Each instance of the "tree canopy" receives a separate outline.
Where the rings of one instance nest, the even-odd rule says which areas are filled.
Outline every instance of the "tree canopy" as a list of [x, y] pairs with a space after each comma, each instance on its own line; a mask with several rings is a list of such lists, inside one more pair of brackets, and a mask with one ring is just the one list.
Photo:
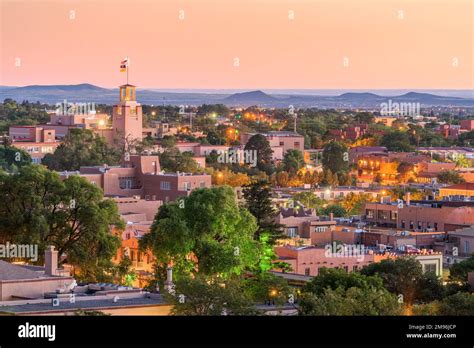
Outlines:
[[283, 236], [283, 229], [281, 225], [275, 223], [274, 218], [278, 213], [273, 206], [271, 199], [271, 192], [269, 182], [262, 180], [258, 180], [248, 185], [244, 186], [243, 190], [243, 194], [246, 202], [245, 206], [248, 210], [256, 219], [258, 228], [255, 232], [255, 238], [257, 241], [262, 233], [267, 233], [269, 236], [271, 244]]
[[272, 164], [272, 156], [273, 152], [268, 141], [264, 135], [259, 134], [255, 134], [249, 139], [244, 148], [245, 151], [256, 151], [257, 157], [257, 167], [259, 170], [267, 172], [268, 175], [271, 170]]
[[62, 181], [57, 173], [52, 172], [41, 166], [36, 165], [22, 166], [16, 174], [0, 174], [0, 194], [3, 198], [0, 202], [0, 239], [4, 242], [8, 241], [21, 244], [38, 244], [38, 250], [41, 262], [46, 246], [53, 245], [60, 254], [66, 256], [67, 262], [81, 269], [79, 279], [101, 279], [105, 274], [107, 268], [112, 266], [110, 260], [120, 245], [120, 239], [109, 232], [113, 224], [119, 229], [124, 227], [115, 202], [108, 199], [104, 200], [101, 190], [83, 178], [73, 175]]
[[150, 231], [140, 242], [141, 247], [151, 249], [157, 260], [158, 270], [163, 280], [167, 265], [172, 264], [177, 275], [185, 276], [190, 274], [217, 275], [226, 278], [233, 274], [241, 274], [244, 270], [258, 266], [260, 250], [258, 241], [254, 241], [254, 234], [257, 229], [256, 219], [244, 208], [240, 208], [237, 204], [233, 190], [228, 185], [194, 190], [189, 196], [168, 204], [163, 205], [158, 212]]
[[82, 166], [93, 166], [106, 164], [111, 165], [118, 164], [123, 153], [116, 148], [108, 145], [105, 138], [93, 133], [93, 131], [86, 129], [80, 129], [70, 129], [62, 144], [58, 146], [53, 154], [47, 154], [43, 159], [42, 163], [52, 170], [61, 171], [70, 171], [77, 170]]
[[393, 260], [387, 259], [377, 263], [373, 263], [364, 267], [361, 271], [362, 274], [371, 276], [378, 275], [383, 281], [385, 287], [391, 292], [397, 295], [403, 295], [403, 300], [407, 305], [411, 305], [417, 301], [430, 301], [443, 296], [443, 289], [440, 279], [432, 273], [423, 273], [421, 263], [412, 257], [404, 257]]
[[13, 146], [8, 146], [0, 145], [0, 167], [7, 171], [16, 171], [20, 167], [31, 163], [31, 158], [29, 154], [23, 150], [17, 148]]
[[348, 155], [347, 148], [344, 144], [334, 141], [325, 145], [323, 150], [322, 163], [325, 169], [329, 170], [333, 173], [339, 173], [348, 171]]

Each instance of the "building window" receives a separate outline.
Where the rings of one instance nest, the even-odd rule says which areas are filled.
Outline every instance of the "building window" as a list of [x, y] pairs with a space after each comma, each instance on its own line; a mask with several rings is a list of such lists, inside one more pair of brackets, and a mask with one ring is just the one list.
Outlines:
[[424, 272], [431, 272], [436, 273], [437, 267], [436, 268], [436, 263], [428, 263], [430, 264], [425, 264], [424, 267]]
[[298, 228], [296, 227], [288, 227], [287, 229], [287, 233], [288, 237], [293, 238], [295, 238], [297, 236], [298, 232]]
[[348, 266], [345, 266], [343, 267], [345, 272], [348, 273], [349, 271], [349, 270]]
[[353, 265], [352, 269], [353, 271], [357, 271], [358, 270], [358, 266], [357, 265]]
[[160, 184], [160, 189], [163, 190], [170, 190], [171, 188], [171, 183], [167, 181], [161, 181]]
[[203, 181], [201, 181], [200, 184], [200, 188], [205, 188], [206, 187], [206, 183]]
[[327, 228], [327, 226], [319, 226], [315, 228], [315, 232], [320, 232], [320, 233], [325, 231]]
[[435, 231], [438, 231], [438, 223], [436, 222], [435, 221], [434, 226]]
[[191, 189], [191, 183], [189, 182], [184, 182], [183, 185], [185, 191], [190, 191]]
[[401, 223], [401, 228], [403, 228], [404, 229], [406, 225], [406, 224], [405, 220], [402, 220]]
[[300, 142], [295, 142], [294, 144], [294, 148], [299, 148], [300, 146]]
[[367, 210], [366, 212], [367, 218], [372, 219], [374, 218], [374, 211], [372, 210]]
[[280, 140], [280, 144], [279, 142], [280, 146], [284, 146], [284, 142], [281, 142]]
[[467, 241], [464, 241], [464, 253], [465, 253], [469, 254], [470, 252], [470, 245], [469, 241], [465, 240]]
[[131, 189], [132, 187], [132, 180], [129, 178], [120, 178], [119, 181], [119, 187], [122, 189]]
[[305, 268], [305, 276], [310, 276], [310, 268]]
[[53, 153], [54, 151], [53, 152], [53, 147], [51, 146], [43, 146], [42, 149], [42, 153]]
[[39, 152], [39, 147], [34, 146], [30, 146], [28, 147], [27, 148], [27, 152], [30, 153]]

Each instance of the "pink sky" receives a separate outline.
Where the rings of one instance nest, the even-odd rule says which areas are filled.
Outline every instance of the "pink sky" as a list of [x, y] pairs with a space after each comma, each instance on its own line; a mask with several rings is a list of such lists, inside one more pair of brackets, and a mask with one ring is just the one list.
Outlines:
[[[40, 1], [1, 0], [0, 85], [10, 85], [91, 83], [106, 87], [114, 87], [124, 82], [125, 74], [119, 72], [119, 62], [128, 55], [131, 61], [130, 82], [144, 88], [349, 88], [413, 88], [474, 89], [474, 22], [473, 1], [469, 0], [196, 0], [124, 0]], [[75, 11], [75, 19], [70, 19], [70, 11]], [[179, 18], [180, 10], [184, 10], [184, 19]], [[15, 66], [16, 58], [20, 59], [20, 66]], [[241, 63], [234, 67], [235, 58]], [[293, 10], [294, 20], [288, 18]], [[345, 56], [349, 65], [343, 66]]]

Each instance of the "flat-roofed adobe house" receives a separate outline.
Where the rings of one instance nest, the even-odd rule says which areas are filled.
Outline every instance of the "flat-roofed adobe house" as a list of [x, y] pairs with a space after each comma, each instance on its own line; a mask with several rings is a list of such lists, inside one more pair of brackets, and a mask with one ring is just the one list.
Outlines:
[[51, 247], [45, 251], [45, 267], [34, 267], [14, 264], [0, 260], [0, 301], [6, 301], [18, 299], [32, 299], [43, 298], [45, 293], [54, 292], [58, 290], [67, 288], [75, 283], [74, 278], [68, 275], [63, 275], [63, 271], [58, 269], [57, 252]]

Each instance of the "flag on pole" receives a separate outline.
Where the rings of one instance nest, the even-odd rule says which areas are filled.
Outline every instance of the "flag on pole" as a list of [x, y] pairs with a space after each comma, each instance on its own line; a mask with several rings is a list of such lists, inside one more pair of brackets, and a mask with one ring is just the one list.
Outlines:
[[120, 72], [126, 72], [127, 70], [129, 65], [129, 61], [128, 57], [126, 58], [122, 61], [121, 60], [120, 68]]

